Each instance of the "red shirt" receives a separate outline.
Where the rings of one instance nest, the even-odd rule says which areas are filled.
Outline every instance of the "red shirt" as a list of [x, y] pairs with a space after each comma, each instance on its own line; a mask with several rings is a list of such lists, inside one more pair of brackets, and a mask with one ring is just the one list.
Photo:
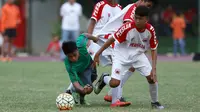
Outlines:
[[60, 50], [59, 42], [55, 42], [54, 41], [50, 42], [48, 46], [47, 51], [48, 52], [51, 50], [53, 50], [57, 52], [61, 51]]

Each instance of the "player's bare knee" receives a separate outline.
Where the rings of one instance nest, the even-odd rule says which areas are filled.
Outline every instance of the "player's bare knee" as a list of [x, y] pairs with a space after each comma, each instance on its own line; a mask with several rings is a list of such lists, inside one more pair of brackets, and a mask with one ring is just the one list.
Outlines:
[[130, 73], [131, 72], [135, 72], [135, 68], [134, 67], [130, 67], [132, 68], [129, 68]]
[[153, 79], [152, 79], [150, 75], [146, 77], [147, 80], [149, 84], [154, 84], [155, 83]]
[[119, 86], [120, 84], [120, 80], [119, 80], [112, 78], [109, 84], [110, 84], [110, 87], [114, 88]]

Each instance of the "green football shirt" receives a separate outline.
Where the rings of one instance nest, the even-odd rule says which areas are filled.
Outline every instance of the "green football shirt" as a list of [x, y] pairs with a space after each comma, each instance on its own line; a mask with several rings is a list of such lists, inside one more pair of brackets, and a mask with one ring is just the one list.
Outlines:
[[88, 38], [83, 34], [82, 34], [77, 38], [76, 43], [77, 47], [80, 55], [79, 56], [78, 61], [74, 62], [70, 62], [67, 57], [66, 57], [64, 61], [66, 69], [69, 75], [70, 79], [72, 83], [77, 81], [81, 84], [80, 85], [84, 86], [84, 85], [80, 79], [79, 76], [80, 78], [79, 74], [80, 75], [84, 72], [86, 68], [88, 68], [91, 63], [92, 59], [87, 50], [87, 49], [86, 45], [87, 47]]

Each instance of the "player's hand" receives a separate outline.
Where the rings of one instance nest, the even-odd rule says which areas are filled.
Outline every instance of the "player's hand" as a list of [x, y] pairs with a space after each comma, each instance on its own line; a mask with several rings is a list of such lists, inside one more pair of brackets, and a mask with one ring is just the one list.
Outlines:
[[98, 36], [94, 38], [93, 42], [96, 43], [98, 42], [99, 38]]
[[152, 68], [152, 72], [151, 79], [154, 81], [152, 82], [157, 82], [157, 81], [156, 68], [154, 68], [153, 70]]
[[93, 87], [88, 84], [84, 86], [84, 93], [86, 94], [90, 94], [91, 93], [93, 89], [91, 88]]
[[94, 58], [93, 62], [94, 60], [93, 64], [94, 68], [96, 65], [99, 65], [99, 54], [97, 52], [94, 57]]

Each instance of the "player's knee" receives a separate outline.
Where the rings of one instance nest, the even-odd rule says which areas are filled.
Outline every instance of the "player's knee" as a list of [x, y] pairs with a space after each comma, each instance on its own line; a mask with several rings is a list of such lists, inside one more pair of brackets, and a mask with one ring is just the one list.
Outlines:
[[119, 80], [112, 78], [109, 84], [110, 84], [110, 87], [114, 88], [119, 86], [120, 84], [120, 80]]
[[155, 83], [153, 79], [152, 79], [150, 75], [146, 77], [149, 84], [154, 84]]
[[130, 67], [132, 68], [129, 68], [130, 73], [131, 72], [135, 72], [135, 68], [134, 67]]

